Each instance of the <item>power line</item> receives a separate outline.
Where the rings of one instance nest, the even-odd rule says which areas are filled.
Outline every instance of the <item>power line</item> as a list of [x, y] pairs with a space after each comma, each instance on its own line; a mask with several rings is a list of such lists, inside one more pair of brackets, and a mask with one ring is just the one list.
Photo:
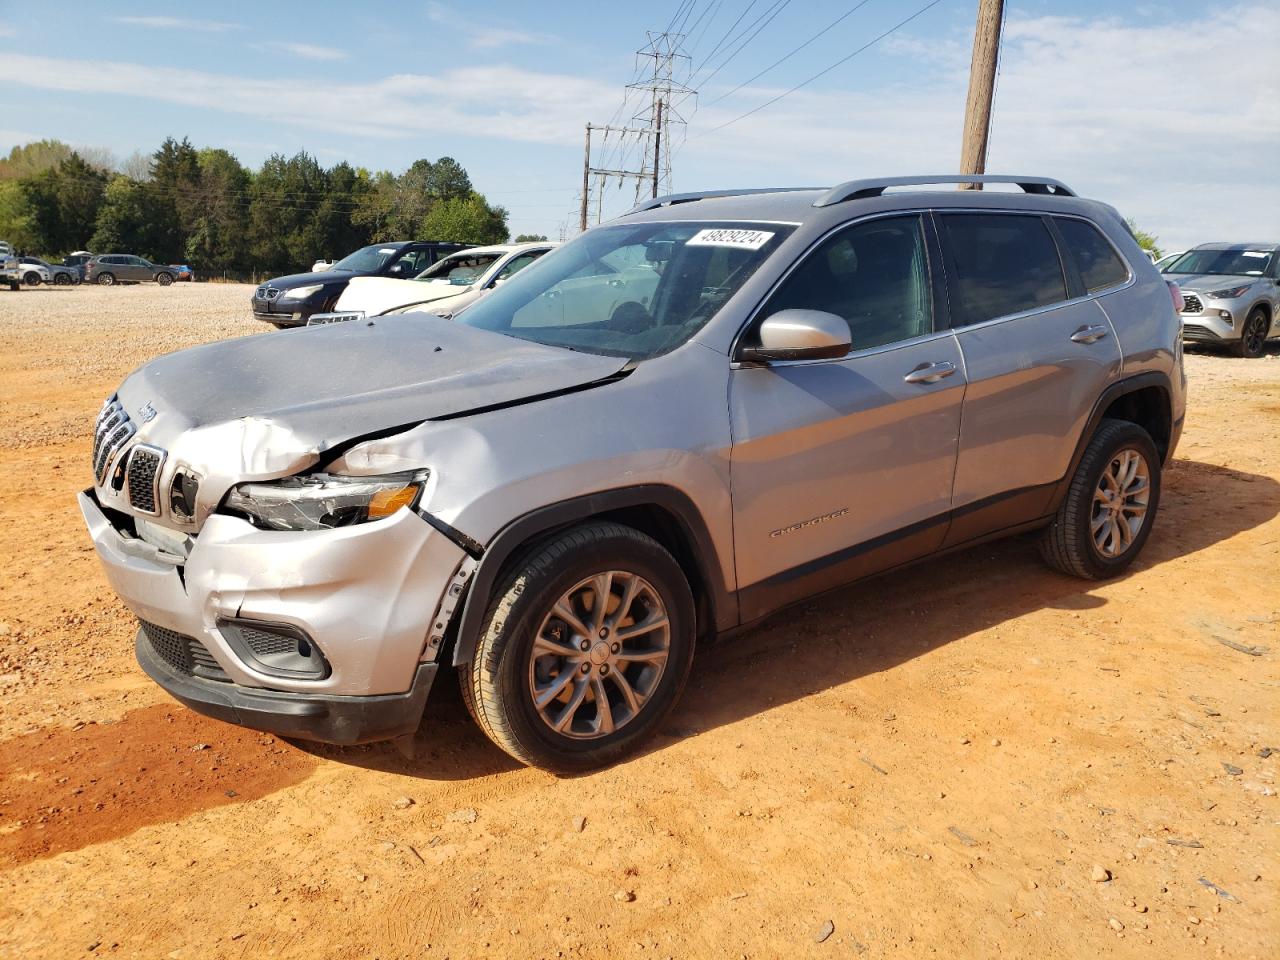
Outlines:
[[727, 93], [722, 94], [709, 102], [707, 106], [712, 105], [732, 95], [771, 71], [820, 38], [872, 0], [861, 0], [859, 2], [825, 27], [791, 50], [786, 54], [747, 80], [741, 83]]
[[759, 0], [751, 0], [738, 17], [712, 49], [694, 69], [692, 74], [695, 75], [701, 71], [704, 67], [715, 55], [721, 48], [724, 43]]
[[[705, 85], [729, 63], [787, 7], [792, 0], [777, 0], [774, 6], [767, 10], [739, 35], [747, 37], [708, 75], [699, 80], [699, 85]], [[745, 34], [755, 28], [749, 36]]]
[[[689, 33], [692, 38], [689, 50], [691, 55], [697, 47], [721, 7], [723, 0], [717, 0], [712, 4], [708, 5], [689, 29]], [[705, 18], [707, 19], [700, 32], [698, 32], [699, 25]], [[696, 31], [698, 36], [692, 37]]]
[[769, 107], [806, 86], [847, 62], [922, 15], [929, 10], [943, 2], [943, 0], [934, 0], [846, 56], [786, 91], [745, 113], [705, 131], [694, 135], [694, 139], [713, 133], [753, 115]]

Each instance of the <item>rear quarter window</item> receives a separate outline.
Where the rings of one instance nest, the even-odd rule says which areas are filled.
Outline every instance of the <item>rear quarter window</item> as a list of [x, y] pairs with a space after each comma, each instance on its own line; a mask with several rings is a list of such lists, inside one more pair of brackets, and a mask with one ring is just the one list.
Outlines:
[[1068, 253], [1074, 260], [1086, 290], [1091, 293], [1127, 281], [1130, 271], [1099, 229], [1084, 220], [1055, 217], [1054, 222], [1065, 244]]
[[1054, 304], [1067, 298], [1065, 278], [1056, 245], [1046, 225], [1038, 215], [1000, 214], [955, 214], [941, 214], [939, 220], [951, 267], [951, 306], [953, 326], [965, 326]]

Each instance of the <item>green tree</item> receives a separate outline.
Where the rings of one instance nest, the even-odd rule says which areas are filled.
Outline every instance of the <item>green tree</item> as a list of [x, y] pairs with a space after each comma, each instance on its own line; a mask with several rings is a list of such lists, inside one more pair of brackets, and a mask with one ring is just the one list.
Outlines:
[[0, 180], [0, 238], [9, 242], [17, 249], [22, 251], [39, 249], [38, 238], [33, 227], [30, 207], [27, 195], [19, 180]]
[[76, 249], [86, 241], [95, 221], [102, 200], [106, 176], [73, 152], [57, 164], [17, 181], [25, 197], [30, 248], [51, 255]]
[[1158, 237], [1143, 230], [1131, 219], [1126, 219], [1126, 223], [1129, 227], [1141, 248], [1150, 252], [1157, 260], [1163, 256], [1163, 252], [1158, 243]]
[[512, 242], [517, 244], [531, 242], [547, 241], [549, 239], [546, 235], [523, 233], [516, 236]]
[[22, 179], [55, 167], [71, 155], [73, 149], [61, 141], [46, 139], [13, 147], [7, 158], [0, 159], [0, 180], [13, 179]]
[[434, 205], [422, 224], [421, 235], [436, 240], [468, 242], [480, 244], [504, 242], [508, 238], [507, 212], [504, 208], [490, 206], [482, 195], [473, 192], [469, 196], [443, 200]]
[[97, 215], [94, 232], [88, 248], [101, 253], [122, 252], [135, 253], [152, 258], [157, 257], [152, 248], [154, 240], [153, 219], [149, 195], [144, 185], [118, 173], [106, 185], [101, 206]]

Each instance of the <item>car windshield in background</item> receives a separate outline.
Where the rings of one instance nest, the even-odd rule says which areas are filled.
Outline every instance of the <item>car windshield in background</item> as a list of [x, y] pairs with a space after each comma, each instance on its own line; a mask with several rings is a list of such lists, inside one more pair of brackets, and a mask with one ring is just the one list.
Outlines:
[[1269, 250], [1221, 250], [1208, 249], [1189, 251], [1176, 261], [1164, 268], [1163, 272], [1171, 274], [1197, 274], [1243, 276], [1262, 276], [1268, 266], [1273, 253]]
[[367, 272], [374, 272], [380, 269], [393, 257], [399, 253], [399, 247], [375, 244], [359, 249], [336, 263], [329, 269], [336, 271]]
[[448, 280], [453, 283], [469, 284], [505, 254], [499, 253], [487, 253], [485, 254], [464, 254], [447, 257], [417, 275], [413, 279], [422, 281], [439, 280]]
[[652, 222], [596, 228], [542, 259], [535, 269], [522, 271], [485, 298], [458, 315], [456, 322], [526, 340], [588, 352], [644, 360], [676, 348], [698, 332], [794, 228], [788, 225], [702, 222]]

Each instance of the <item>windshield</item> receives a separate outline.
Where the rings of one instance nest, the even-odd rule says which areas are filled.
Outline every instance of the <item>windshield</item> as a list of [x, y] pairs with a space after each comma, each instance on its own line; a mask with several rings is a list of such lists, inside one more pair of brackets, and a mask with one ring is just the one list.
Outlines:
[[420, 281], [443, 280], [460, 285], [468, 285], [495, 262], [503, 256], [503, 252], [494, 252], [474, 254], [469, 252], [463, 252], [446, 257], [413, 278]]
[[1203, 249], [1188, 251], [1173, 263], [1165, 267], [1163, 272], [1173, 274], [1197, 274], [1243, 276], [1262, 276], [1267, 269], [1273, 254], [1268, 250], [1224, 249]]
[[696, 334], [794, 229], [787, 225], [698, 222], [650, 222], [597, 228], [542, 258], [535, 268], [525, 269], [455, 318], [456, 322], [530, 341], [600, 354], [646, 359], [674, 349]]
[[393, 257], [399, 253], [400, 247], [396, 245], [376, 244], [359, 249], [331, 266], [330, 270], [342, 270], [354, 272], [376, 272]]

